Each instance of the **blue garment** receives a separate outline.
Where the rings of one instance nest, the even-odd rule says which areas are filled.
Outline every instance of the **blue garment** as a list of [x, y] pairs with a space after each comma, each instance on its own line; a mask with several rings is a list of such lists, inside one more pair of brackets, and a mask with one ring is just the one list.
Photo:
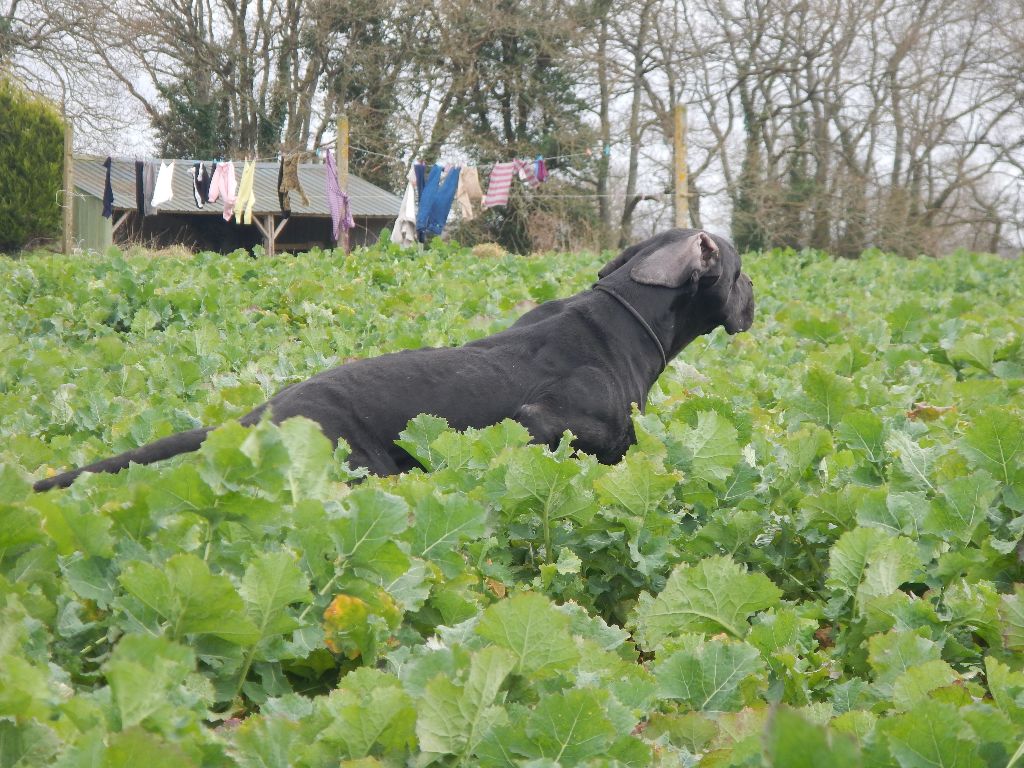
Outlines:
[[460, 167], [451, 167], [442, 183], [441, 176], [443, 169], [441, 165], [435, 164], [424, 184], [421, 192], [417, 217], [417, 232], [420, 242], [424, 242], [427, 234], [440, 235], [444, 228], [457, 190], [460, 171]]
[[416, 192], [417, 196], [421, 195], [425, 185], [426, 177], [426, 167], [424, 163], [416, 163], [414, 166], [416, 181]]

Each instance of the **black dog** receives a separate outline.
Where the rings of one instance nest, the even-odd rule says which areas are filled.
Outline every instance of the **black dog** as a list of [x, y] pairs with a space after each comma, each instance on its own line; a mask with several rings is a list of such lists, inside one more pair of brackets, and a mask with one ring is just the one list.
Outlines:
[[[697, 337], [722, 325], [730, 335], [750, 329], [754, 314], [753, 283], [741, 270], [741, 259], [730, 242], [697, 230], [674, 229], [630, 247], [603, 267], [593, 288], [569, 298], [547, 302], [524, 315], [510, 329], [456, 348], [423, 348], [350, 362], [288, 387], [239, 420], [244, 426], [257, 423], [267, 408], [274, 423], [299, 415], [315, 420], [334, 443], [342, 436], [351, 447], [350, 462], [379, 475], [397, 474], [418, 465], [395, 441], [410, 419], [423, 412], [443, 417], [456, 429], [488, 426], [510, 417], [525, 425], [536, 442], [555, 446], [566, 428], [576, 436], [575, 446], [606, 463], [616, 463], [636, 440], [629, 414], [632, 402], [644, 407], [647, 393], [669, 361]], [[211, 429], [204, 426], [35, 483], [36, 491], [69, 486], [81, 472], [117, 472], [132, 463], [146, 464], [198, 449]]]

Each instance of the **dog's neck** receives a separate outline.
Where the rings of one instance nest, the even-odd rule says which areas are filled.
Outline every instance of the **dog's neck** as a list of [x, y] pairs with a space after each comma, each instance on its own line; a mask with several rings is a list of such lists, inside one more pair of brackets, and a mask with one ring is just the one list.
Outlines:
[[628, 303], [650, 328], [659, 341], [667, 364], [698, 336], [707, 331], [692, 314], [697, 298], [696, 286], [686, 293], [675, 290], [638, 284], [627, 276], [617, 274], [599, 281], [593, 287], [613, 290]]
[[667, 359], [664, 345], [659, 336], [646, 319], [631, 303], [616, 290], [609, 286], [595, 283], [593, 288], [608, 294], [622, 305], [636, 320], [649, 337], [659, 353], [661, 360], [661, 369], [658, 375], [667, 367]]
[[682, 347], [674, 348], [676, 324], [672, 312], [671, 301], [656, 297], [656, 301], [647, 301], [628, 285], [619, 285], [609, 280], [602, 280], [594, 285], [590, 295], [614, 308], [622, 320], [610, 329], [606, 326], [601, 332], [607, 344], [613, 347], [617, 359], [628, 364], [629, 388], [632, 392], [631, 397], [644, 411], [648, 392], [671, 359]]

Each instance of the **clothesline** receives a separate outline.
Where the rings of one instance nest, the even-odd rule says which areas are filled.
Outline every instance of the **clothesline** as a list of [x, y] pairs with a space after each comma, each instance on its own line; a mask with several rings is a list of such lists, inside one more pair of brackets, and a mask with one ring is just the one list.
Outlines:
[[[379, 152], [355, 145], [350, 144], [350, 150], [353, 150], [395, 161], [404, 165], [410, 162], [405, 158]], [[584, 156], [598, 154], [595, 152], [585, 151], [551, 156], [544, 156], [540, 158], [546, 162]], [[492, 166], [503, 161], [493, 160], [475, 162], [457, 163], [463, 165], [474, 165], [478, 168], [482, 169], [488, 166]]]
[[[330, 142], [320, 144], [316, 149], [308, 149], [296, 150], [260, 157], [242, 156], [238, 157], [230, 156], [220, 156], [212, 158], [193, 157], [189, 158], [174, 158], [151, 156], [115, 156], [114, 159], [125, 162], [140, 161], [168, 162], [172, 160], [184, 163], [192, 163], [201, 162], [209, 164], [233, 160], [257, 162], [280, 162], [283, 157], [321, 157], [321, 152], [332, 147]], [[383, 153], [356, 145], [350, 144], [350, 149], [405, 164], [409, 162], [406, 158], [395, 155]], [[600, 149], [591, 150], [589, 147], [587, 151], [561, 154], [541, 157], [546, 162], [585, 156], [592, 156], [600, 154]], [[503, 161], [495, 160], [488, 160], [471, 163], [459, 163], [463, 165], [473, 164], [482, 169]]]

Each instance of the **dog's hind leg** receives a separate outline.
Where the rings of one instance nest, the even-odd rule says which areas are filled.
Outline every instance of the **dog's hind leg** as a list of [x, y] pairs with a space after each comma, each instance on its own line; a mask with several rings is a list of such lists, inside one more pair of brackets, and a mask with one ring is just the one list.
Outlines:
[[202, 427], [185, 432], [169, 436], [115, 456], [38, 481], [33, 485], [34, 491], [43, 491], [58, 487], [68, 487], [83, 472], [100, 472], [115, 473], [127, 467], [130, 463], [147, 464], [165, 459], [177, 455], [198, 450], [212, 428]]

